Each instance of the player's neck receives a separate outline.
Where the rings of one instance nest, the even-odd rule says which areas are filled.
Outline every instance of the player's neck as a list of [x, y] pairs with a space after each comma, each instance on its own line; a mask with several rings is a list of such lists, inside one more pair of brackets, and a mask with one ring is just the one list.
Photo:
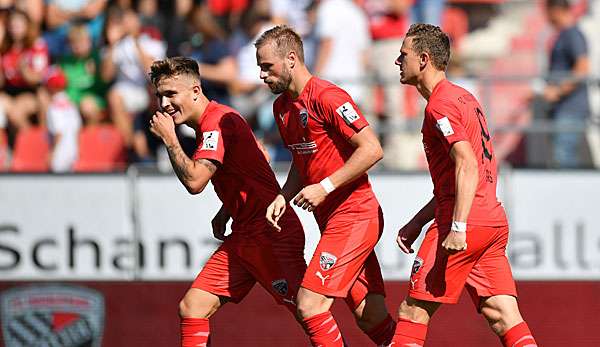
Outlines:
[[445, 71], [434, 70], [425, 73], [422, 79], [417, 86], [417, 89], [422, 96], [428, 101], [435, 88], [440, 82], [446, 79]]
[[194, 129], [196, 129], [200, 119], [204, 113], [210, 102], [206, 97], [202, 95], [202, 96], [199, 97], [198, 102], [198, 106], [195, 110], [194, 114], [192, 116], [189, 120], [185, 122], [186, 124]]
[[304, 67], [295, 73], [293, 77], [292, 82], [288, 88], [288, 92], [293, 99], [298, 98], [301, 93], [308, 82], [312, 76], [310, 72]]

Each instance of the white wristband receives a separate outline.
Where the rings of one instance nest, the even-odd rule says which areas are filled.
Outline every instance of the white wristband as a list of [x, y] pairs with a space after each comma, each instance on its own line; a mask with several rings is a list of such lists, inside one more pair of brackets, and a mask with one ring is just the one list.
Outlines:
[[455, 232], [466, 232], [467, 230], [467, 223], [465, 222], [452, 221], [452, 223], [451, 230]]
[[335, 187], [331, 181], [329, 177], [327, 177], [320, 182], [321, 185], [328, 194], [335, 190]]

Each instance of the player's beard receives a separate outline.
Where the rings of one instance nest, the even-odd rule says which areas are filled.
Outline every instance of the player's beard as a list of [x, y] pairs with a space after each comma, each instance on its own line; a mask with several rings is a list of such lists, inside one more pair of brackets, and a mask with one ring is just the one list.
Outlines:
[[292, 77], [290, 72], [285, 66], [284, 68], [281, 75], [279, 79], [271, 84], [269, 86], [273, 94], [280, 94], [288, 90], [292, 80]]

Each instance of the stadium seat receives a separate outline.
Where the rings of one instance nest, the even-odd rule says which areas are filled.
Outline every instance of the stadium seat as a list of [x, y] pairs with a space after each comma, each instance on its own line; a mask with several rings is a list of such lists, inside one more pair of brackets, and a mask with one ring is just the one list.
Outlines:
[[82, 129], [79, 135], [79, 156], [74, 165], [74, 172], [103, 172], [120, 171], [124, 170], [126, 161], [124, 140], [120, 132], [113, 125], [101, 125], [97, 126], [86, 127]]
[[46, 127], [35, 126], [26, 129], [20, 130], [16, 137], [14, 148], [12, 161], [10, 169], [13, 172], [46, 172], [50, 170], [49, 162], [50, 148], [49, 137]]

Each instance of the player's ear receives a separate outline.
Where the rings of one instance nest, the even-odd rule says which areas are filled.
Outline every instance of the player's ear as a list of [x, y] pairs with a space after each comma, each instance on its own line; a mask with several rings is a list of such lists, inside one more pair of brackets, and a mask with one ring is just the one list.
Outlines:
[[297, 60], [297, 56], [295, 52], [293, 51], [289, 51], [291, 52], [288, 52], [286, 59], [289, 68], [293, 68], [295, 65]]
[[193, 97], [194, 101], [197, 101], [200, 96], [201, 94], [202, 96], [202, 91], [200, 86], [201, 85], [197, 84], [192, 87]]
[[430, 61], [430, 57], [428, 53], [426, 52], [424, 52], [419, 55], [420, 65], [421, 69], [424, 69], [429, 61]]

